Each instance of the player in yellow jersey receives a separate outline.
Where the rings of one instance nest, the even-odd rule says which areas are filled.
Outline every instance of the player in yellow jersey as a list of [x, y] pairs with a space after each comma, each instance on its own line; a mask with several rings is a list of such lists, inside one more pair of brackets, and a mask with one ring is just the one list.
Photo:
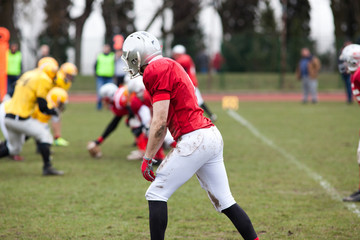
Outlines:
[[[67, 91], [69, 90], [78, 72], [77, 67], [73, 64], [69, 62], [64, 63], [60, 67], [59, 72], [58, 70], [55, 80], [55, 86], [63, 89]], [[51, 119], [51, 126], [54, 137], [54, 140], [53, 145], [58, 146], [68, 146], [69, 142], [63, 138], [61, 136], [61, 121], [60, 117], [56, 116], [52, 116]], [[34, 111], [35, 116], [39, 116], [43, 117], [45, 115], [40, 112], [39, 108], [36, 108], [35, 113]]]
[[[55, 107], [59, 109], [63, 112], [65, 108], [65, 104], [69, 103], [68, 102], [68, 94], [63, 88], [55, 87], [51, 89], [47, 95], [46, 100], [47, 100], [48, 108], [50, 109]], [[36, 106], [34, 112], [31, 117], [37, 120], [43, 124], [50, 133], [51, 135], [50, 129], [48, 125], [50, 118], [54, 123], [54, 119], [60, 119], [60, 116], [53, 116], [46, 114], [42, 113], [39, 108], [39, 106]], [[60, 122], [60, 120], [56, 121]]]
[[46, 97], [48, 93], [54, 85], [54, 79], [58, 70], [58, 64], [55, 59], [48, 57], [46, 60], [42, 61], [39, 68], [24, 73], [17, 82], [13, 96], [7, 105], [5, 105], [5, 125], [8, 132], [8, 138], [6, 144], [0, 144], [0, 157], [11, 155], [16, 155], [20, 153], [22, 149], [23, 143], [22, 139], [24, 134], [30, 137], [34, 137], [39, 143], [39, 149], [44, 163], [42, 172], [44, 176], [53, 175], [63, 175], [63, 172], [55, 169], [50, 160], [50, 147], [53, 141], [52, 135], [50, 133], [43, 124], [31, 117], [37, 103], [38, 104], [40, 111], [49, 115], [59, 115], [61, 109], [57, 108], [48, 108]]

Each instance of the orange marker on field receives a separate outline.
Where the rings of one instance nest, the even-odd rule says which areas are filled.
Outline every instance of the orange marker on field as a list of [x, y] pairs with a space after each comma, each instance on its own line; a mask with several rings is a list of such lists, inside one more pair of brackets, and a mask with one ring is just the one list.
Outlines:
[[0, 103], [2, 100], [7, 92], [7, 53], [9, 46], [10, 33], [9, 32], [6, 28], [2, 27], [0, 27]]
[[224, 96], [222, 99], [222, 108], [225, 110], [229, 109], [234, 110], [238, 110], [239, 106], [239, 100], [237, 96]]

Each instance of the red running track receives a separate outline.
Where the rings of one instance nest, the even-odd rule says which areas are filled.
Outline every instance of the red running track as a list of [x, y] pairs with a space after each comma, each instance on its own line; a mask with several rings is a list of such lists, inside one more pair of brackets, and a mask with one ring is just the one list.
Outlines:
[[[302, 99], [302, 93], [227, 93], [213, 93], [211, 94], [203, 94], [204, 101], [220, 101], [225, 96], [237, 96], [240, 101], [257, 101], [261, 102], [270, 101], [283, 101], [296, 102], [296, 101], [300, 102]], [[319, 101], [341, 101], [345, 102], [346, 98], [345, 93], [341, 92], [334, 92], [332, 93], [319, 93], [318, 96]], [[70, 94], [69, 98], [69, 102], [78, 103], [92, 102], [96, 102], [96, 94]]]

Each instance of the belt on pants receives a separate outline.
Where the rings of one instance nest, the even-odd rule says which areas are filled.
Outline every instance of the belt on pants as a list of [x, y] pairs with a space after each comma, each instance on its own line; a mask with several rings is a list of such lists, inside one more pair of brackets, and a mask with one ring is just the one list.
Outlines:
[[7, 118], [18, 120], [26, 120], [30, 118], [28, 117], [25, 118], [18, 115], [10, 114], [9, 113], [4, 116]]

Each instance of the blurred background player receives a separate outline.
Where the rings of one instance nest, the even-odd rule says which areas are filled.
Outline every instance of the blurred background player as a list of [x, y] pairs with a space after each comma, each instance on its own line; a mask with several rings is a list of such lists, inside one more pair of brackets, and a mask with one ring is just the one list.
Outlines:
[[[59, 70], [57, 73], [55, 81], [55, 86], [59, 87], [63, 89], [68, 92], [72, 85], [78, 73], [78, 69], [77, 68], [73, 63], [67, 62], [61, 65]], [[51, 121], [51, 125], [54, 137], [54, 143], [52, 143], [56, 146], [68, 146], [69, 142], [63, 138], [61, 136], [61, 118], [56, 116], [52, 116]]]
[[[146, 93], [139, 91], [137, 93], [142, 96], [141, 99], [134, 93], [134, 89], [139, 90], [139, 86], [135, 82], [142, 82], [141, 78], [140, 78], [130, 80], [131, 84], [132, 92], [130, 92], [127, 85], [118, 88], [114, 83], [108, 83], [101, 87], [100, 94], [105, 105], [112, 111], [115, 116], [106, 128], [103, 134], [95, 140], [88, 143], [88, 149], [92, 157], [101, 157], [102, 155], [99, 145], [104, 141], [107, 136], [114, 131], [124, 116], [127, 116], [126, 124], [130, 127], [131, 131], [135, 137], [135, 142], [138, 149], [133, 151], [127, 156], [127, 160], [139, 160], [143, 157], [148, 139], [147, 135], [151, 119], [151, 114], [149, 106], [151, 103]], [[160, 162], [165, 156], [162, 147], [156, 155], [156, 159]]]
[[[348, 71], [351, 75], [351, 85], [353, 94], [358, 103], [360, 104], [360, 45], [354, 44], [350, 44], [344, 48], [340, 56], [340, 60], [346, 62], [346, 66]], [[357, 160], [359, 167], [359, 183], [358, 190], [351, 194], [350, 196], [343, 198], [343, 201], [347, 201], [356, 202], [360, 201], [360, 140], [359, 143], [357, 151]]]
[[5, 125], [8, 132], [8, 138], [5, 144], [0, 144], [0, 157], [4, 157], [10, 155], [17, 155], [21, 152], [24, 141], [24, 135], [35, 138], [35, 140], [39, 142], [39, 148], [43, 161], [43, 166], [42, 173], [44, 176], [55, 175], [63, 175], [63, 172], [55, 169], [52, 165], [50, 157], [50, 147], [53, 140], [49, 131], [38, 121], [30, 117], [38, 103], [40, 111], [49, 115], [58, 115], [61, 109], [53, 108], [49, 109], [46, 98], [48, 93], [54, 85], [54, 79], [58, 70], [58, 64], [56, 60], [50, 57], [40, 59], [40, 67], [25, 73], [21, 76], [16, 85], [13, 96], [9, 102], [9, 104], [5, 106]]
[[125, 86], [119, 88], [113, 83], [107, 83], [100, 87], [99, 92], [100, 101], [102, 101], [106, 107], [110, 109], [113, 112], [114, 116], [110, 123], [106, 127], [102, 135], [95, 140], [88, 142], [87, 148], [91, 156], [98, 158], [102, 157], [102, 153], [100, 147], [99, 147], [103, 142], [117, 127], [123, 117], [129, 113], [127, 107], [126, 109], [126, 104], [128, 96], [127, 90]]
[[[53, 87], [48, 93], [46, 98], [48, 106], [49, 109], [54, 108], [56, 108], [60, 110], [58, 115], [57, 116], [45, 114], [41, 112], [38, 105], [35, 108], [34, 112], [31, 117], [39, 122], [44, 125], [44, 126], [49, 132], [52, 136], [49, 125], [50, 119], [53, 124], [55, 118], [61, 119], [60, 118], [60, 117], [65, 109], [65, 106], [68, 102], [68, 94], [63, 88], [57, 87]], [[38, 143], [37, 141], [37, 149], [40, 151], [39, 141]]]
[[[5, 138], [5, 142], [2, 144], [6, 144], [6, 142], [8, 138], [8, 132], [5, 125], [5, 114], [6, 116], [5, 107], [7, 107], [8, 106], [10, 98], [6, 99], [0, 104], [0, 128], [4, 138]], [[21, 161], [25, 159], [20, 155], [18, 154], [16, 155], [9, 155], [10, 158], [16, 161]], [[25, 142], [25, 138], [26, 136], [24, 134], [22, 141]]]
[[[132, 160], [141, 159], [144, 155], [148, 141], [149, 128], [151, 121], [151, 115], [152, 108], [151, 99], [149, 93], [147, 92], [143, 83], [142, 76], [140, 76], [131, 79], [128, 83], [128, 88], [130, 96], [130, 108], [135, 117], [129, 119], [129, 124], [128, 124], [136, 138], [136, 144], [139, 149], [134, 151], [129, 155], [127, 156], [128, 160]], [[163, 146], [161, 146], [155, 156], [156, 164], [160, 164], [161, 161], [165, 158], [165, 154], [163, 150]], [[173, 144], [174, 140], [168, 136], [167, 141], [164, 141], [164, 146], [165, 148], [167, 143], [169, 149]]]
[[217, 120], [217, 116], [213, 113], [211, 112], [209, 108], [205, 103], [198, 87], [198, 81], [196, 75], [196, 70], [195, 65], [190, 55], [186, 54], [186, 48], [182, 45], [175, 45], [172, 50], [172, 55], [173, 59], [179, 63], [185, 70], [186, 72], [189, 76], [195, 88], [196, 97], [197, 97], [198, 104], [205, 112], [209, 117], [212, 122], [214, 122]]
[[11, 43], [10, 48], [7, 53], [7, 94], [11, 97], [12, 97], [14, 90], [16, 82], [19, 78], [21, 74], [22, 70], [22, 55], [20, 51], [19, 52], [19, 47], [17, 43]]
[[[341, 77], [344, 82], [346, 95], [346, 99], [348, 104], [351, 104], [353, 101], [352, 91], [351, 84], [351, 75], [348, 71], [346, 61], [344, 60], [342, 60], [339, 56], [338, 61], [338, 67]], [[351, 44], [351, 42], [350, 41], [346, 41], [343, 45], [343, 47], [340, 52], [341, 54], [342, 52], [342, 50], [347, 46]]]
[[103, 52], [98, 55], [95, 64], [94, 68], [95, 68], [96, 81], [97, 99], [97, 109], [100, 110], [102, 109], [102, 101], [99, 92], [100, 89], [104, 84], [113, 82], [114, 73], [115, 69], [115, 56], [113, 52], [111, 52], [111, 47], [108, 43], [103, 46]]

